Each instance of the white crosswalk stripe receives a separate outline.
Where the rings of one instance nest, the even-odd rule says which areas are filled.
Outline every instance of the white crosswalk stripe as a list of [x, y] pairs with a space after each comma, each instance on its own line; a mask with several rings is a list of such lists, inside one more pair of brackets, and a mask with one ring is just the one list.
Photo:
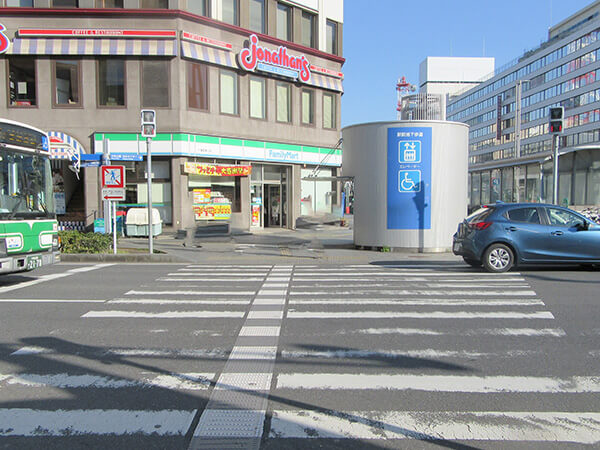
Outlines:
[[[331, 439], [377, 441], [395, 440], [480, 441], [499, 443], [512, 442], [527, 448], [543, 448], [546, 443], [600, 444], [600, 410], [580, 407], [582, 397], [600, 398], [600, 370], [594, 364], [580, 365], [570, 373], [560, 372], [539, 343], [562, 344], [568, 336], [544, 301], [521, 273], [495, 274], [467, 271], [457, 267], [424, 267], [359, 265], [349, 266], [189, 265], [156, 278], [153, 282], [128, 291], [103, 303], [79, 304], [82, 324], [106, 336], [134, 321], [146, 331], [139, 346], [117, 345], [70, 351], [35, 341], [11, 348], [7, 359], [17, 367], [28, 359], [49, 358], [59, 366], [54, 372], [6, 369], [0, 375], [0, 397], [14, 399], [27, 392], [31, 399], [68, 398], [87, 391], [86, 404], [72, 409], [39, 407], [39, 402], [0, 408], [0, 437], [137, 436], [179, 437], [195, 449], [199, 439], [209, 436], [261, 439], [273, 448], [293, 448], [298, 439], [326, 449]], [[177, 332], [183, 323], [196, 323], [179, 349], [155, 345], [165, 335]], [[68, 363], [77, 357], [104, 363], [99, 370], [70, 371]], [[592, 361], [600, 356], [596, 346], [582, 352]], [[233, 407], [224, 401], [239, 393], [242, 406]], [[171, 370], [152, 370], [156, 361], [164, 362]], [[125, 367], [127, 374], [112, 370], [113, 363]], [[116, 400], [130, 393], [125, 402], [115, 407]]]

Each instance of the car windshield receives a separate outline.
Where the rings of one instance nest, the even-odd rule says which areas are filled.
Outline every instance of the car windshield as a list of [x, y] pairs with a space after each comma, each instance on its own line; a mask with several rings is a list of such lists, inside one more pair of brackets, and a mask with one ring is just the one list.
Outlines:
[[467, 223], [472, 223], [485, 220], [489, 215], [491, 215], [495, 208], [491, 207], [482, 207], [474, 212], [465, 219]]

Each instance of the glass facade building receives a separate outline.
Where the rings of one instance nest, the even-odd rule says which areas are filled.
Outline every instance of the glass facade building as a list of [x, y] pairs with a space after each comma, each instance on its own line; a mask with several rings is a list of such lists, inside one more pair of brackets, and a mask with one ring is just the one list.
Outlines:
[[559, 203], [577, 208], [600, 204], [600, 3], [595, 3], [550, 29], [548, 41], [495, 71], [489, 78], [476, 87], [449, 98], [447, 109], [447, 120], [465, 122], [470, 126], [469, 139], [469, 174], [470, 208], [496, 201], [551, 202], [553, 193], [553, 137], [549, 132], [549, 108], [563, 105], [565, 112], [564, 130], [558, 139], [559, 149]]

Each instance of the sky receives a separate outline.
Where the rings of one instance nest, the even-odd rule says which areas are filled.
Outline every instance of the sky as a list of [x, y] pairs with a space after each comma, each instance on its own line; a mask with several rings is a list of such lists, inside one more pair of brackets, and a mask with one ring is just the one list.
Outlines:
[[500, 67], [547, 40], [548, 29], [593, 2], [592, 0], [419, 0], [344, 0], [343, 57], [347, 59], [342, 69], [344, 76], [344, 94], [342, 98], [342, 127], [367, 122], [396, 120], [396, 105], [397, 101], [396, 84], [399, 77], [405, 76], [408, 82], [419, 86], [419, 65], [427, 56], [494, 57], [496, 67]]

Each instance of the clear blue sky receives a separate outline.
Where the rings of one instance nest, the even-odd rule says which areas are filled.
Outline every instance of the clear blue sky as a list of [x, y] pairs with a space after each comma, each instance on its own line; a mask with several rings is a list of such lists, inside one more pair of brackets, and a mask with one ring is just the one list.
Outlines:
[[346, 62], [343, 67], [345, 92], [342, 98], [342, 126], [366, 122], [396, 120], [396, 81], [402, 75], [410, 82], [418, 86], [419, 65], [428, 56], [495, 57], [497, 68], [546, 40], [549, 27], [558, 23], [593, 2], [592, 0], [430, 0], [344, 0], [343, 52]]

